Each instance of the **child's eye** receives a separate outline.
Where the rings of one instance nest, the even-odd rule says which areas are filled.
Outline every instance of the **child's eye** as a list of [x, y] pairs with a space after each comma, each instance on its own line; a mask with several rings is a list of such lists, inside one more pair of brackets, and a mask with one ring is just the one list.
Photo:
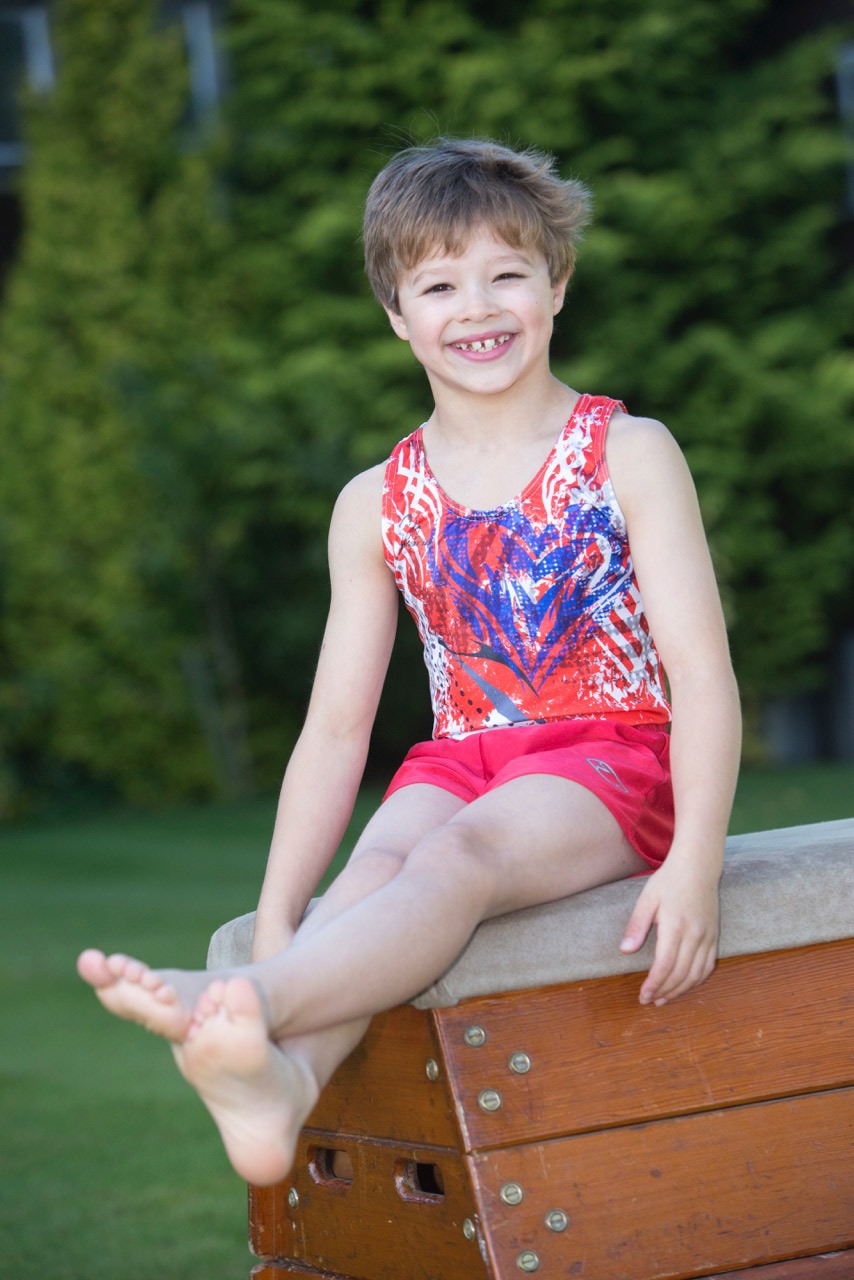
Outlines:
[[516, 272], [508, 271], [501, 274], [496, 278], [500, 280], [505, 279], [520, 279], [525, 278], [521, 272]]
[[452, 286], [449, 284], [440, 282], [428, 288], [425, 292], [428, 294], [445, 292], [450, 290]]

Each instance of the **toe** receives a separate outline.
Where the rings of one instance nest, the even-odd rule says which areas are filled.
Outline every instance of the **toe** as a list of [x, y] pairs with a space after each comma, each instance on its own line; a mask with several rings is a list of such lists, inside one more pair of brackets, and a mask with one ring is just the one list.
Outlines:
[[211, 999], [207, 992], [203, 992], [199, 997], [193, 1009], [192, 1016], [192, 1021], [197, 1024], [201, 1024], [217, 1013], [220, 1007], [219, 1003]]
[[224, 995], [226, 987], [226, 983], [223, 979], [217, 978], [210, 982], [207, 987], [204, 994], [209, 998], [211, 1002], [217, 1006], [221, 1005]]
[[144, 963], [135, 959], [131, 958], [126, 960], [124, 969], [121, 975], [124, 980], [141, 985], [150, 971]]
[[264, 1021], [264, 1010], [259, 993], [254, 983], [247, 978], [237, 977], [226, 982], [223, 997], [223, 1005], [232, 1018], [244, 1018]]
[[133, 963], [130, 957], [121, 953], [114, 953], [106, 957], [105, 963], [110, 975], [113, 980], [117, 980], [125, 977], [128, 966]]
[[93, 986], [103, 986], [113, 980], [107, 964], [106, 958], [101, 950], [93, 949], [87, 949], [80, 954], [77, 961], [77, 972], [82, 979]]

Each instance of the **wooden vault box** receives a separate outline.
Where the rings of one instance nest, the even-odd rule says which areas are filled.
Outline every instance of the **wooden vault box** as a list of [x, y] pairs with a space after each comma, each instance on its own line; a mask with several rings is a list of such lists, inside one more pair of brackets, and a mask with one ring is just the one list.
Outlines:
[[[526, 1274], [594, 1280], [676, 1280], [729, 1274], [730, 1280], [854, 1280], [854, 902], [851, 887], [854, 820], [731, 839], [722, 889], [722, 959], [713, 977], [694, 994], [662, 1010], [638, 1005], [638, 972], [650, 957], [621, 957], [616, 946], [640, 885], [632, 880], [484, 925], [450, 972], [417, 1002], [376, 1017], [364, 1042], [339, 1069], [308, 1121], [290, 1179], [274, 1188], [250, 1188], [250, 1244], [260, 1261], [253, 1280], [479, 1280], [514, 1280]], [[245, 954], [252, 918], [243, 917], [214, 936], [211, 963], [232, 963]]]

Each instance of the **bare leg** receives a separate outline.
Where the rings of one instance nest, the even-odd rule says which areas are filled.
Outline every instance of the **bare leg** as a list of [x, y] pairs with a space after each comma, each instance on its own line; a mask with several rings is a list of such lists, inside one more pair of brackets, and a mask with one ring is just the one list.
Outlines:
[[[360, 1018], [305, 1036], [271, 1039], [266, 1011], [254, 982], [209, 972], [153, 971], [137, 960], [90, 951], [79, 957], [78, 970], [93, 985], [105, 1008], [170, 1038], [178, 1069], [195, 1086], [219, 1128], [233, 1166], [241, 1175], [260, 1185], [279, 1181], [289, 1170], [299, 1132], [327, 1081], [364, 1035], [370, 1018]], [[398, 874], [411, 844], [458, 812], [463, 802], [433, 787], [408, 788], [406, 800], [393, 797], [368, 824], [347, 867], [307, 917], [290, 945], [295, 950], [331, 920]]]
[[[256, 1183], [277, 1181], [287, 1173], [298, 1134], [326, 1078], [357, 1041], [366, 1026], [353, 1012], [371, 1013], [405, 999], [439, 975], [484, 916], [557, 897], [631, 874], [645, 865], [624, 840], [614, 820], [595, 797], [571, 783], [556, 779], [521, 779], [490, 798], [491, 805], [470, 806], [460, 817], [475, 816], [476, 828], [455, 818], [423, 837], [400, 873], [382, 887], [332, 918], [317, 917], [286, 952], [248, 970], [265, 993], [272, 1016], [246, 978], [215, 982], [201, 1000], [185, 1044], [175, 1051], [183, 1074], [198, 1090], [218, 1126], [233, 1164], [243, 1176]], [[329, 1028], [288, 1038], [290, 1026], [298, 1032], [314, 1026]], [[288, 1004], [294, 1012], [282, 1019]]]
[[[293, 947], [317, 932], [318, 928], [381, 887], [398, 874], [410, 850], [429, 832], [441, 826], [465, 806], [461, 800], [432, 786], [413, 786], [395, 794], [369, 821], [354, 850], [349, 863], [306, 918], [289, 946]], [[93, 988], [100, 1002], [111, 1012], [175, 1042], [184, 1040], [200, 997], [216, 978], [235, 976], [242, 970], [226, 971], [151, 969], [141, 961], [123, 954], [106, 955], [92, 948], [81, 954], [76, 965], [80, 976]]]
[[[467, 807], [432, 788], [408, 788], [391, 799], [370, 826], [374, 851], [389, 852], [385, 840], [398, 830], [397, 854], [405, 851], [407, 825], [414, 844], [401, 869], [378, 888], [348, 905], [347, 881], [338, 891], [340, 901], [311, 916], [288, 949], [227, 979], [188, 975], [180, 982], [210, 987], [198, 1000], [193, 1018], [183, 1012], [184, 1031], [176, 1033], [175, 1001], [154, 978], [131, 976], [128, 960], [119, 961], [121, 996], [98, 989], [103, 1002], [121, 1014], [184, 1043], [175, 1048], [180, 1070], [197, 1089], [219, 1127], [230, 1158], [242, 1176], [259, 1183], [279, 1180], [287, 1170], [301, 1125], [314, 1104], [321, 1082], [354, 1045], [369, 1015], [407, 999], [434, 980], [450, 964], [481, 920], [517, 908], [553, 899], [632, 874], [646, 865], [625, 841], [613, 817], [589, 791], [569, 781], [548, 776], [519, 778]], [[445, 798], [445, 820], [412, 833], [408, 803], [431, 792]], [[79, 966], [103, 978], [103, 960], [88, 955]], [[370, 842], [359, 842], [366, 857]], [[125, 987], [135, 986], [132, 1000]]]
[[644, 862], [626, 842], [613, 816], [590, 791], [566, 779], [536, 776], [519, 778], [466, 807], [443, 826], [427, 834], [412, 851], [399, 875], [312, 934], [304, 943], [252, 968], [269, 1004], [271, 1030], [276, 1037], [305, 1034], [395, 1005], [427, 986], [452, 963], [482, 919], [557, 898], [646, 869]]

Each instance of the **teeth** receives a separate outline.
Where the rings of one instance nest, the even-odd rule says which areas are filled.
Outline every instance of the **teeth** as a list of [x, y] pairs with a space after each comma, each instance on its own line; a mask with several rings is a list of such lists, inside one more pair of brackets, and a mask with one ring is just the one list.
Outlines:
[[477, 341], [469, 343], [459, 343], [453, 344], [460, 349], [480, 353], [488, 352], [510, 340], [510, 334], [496, 338], [491, 338], [481, 341]]

